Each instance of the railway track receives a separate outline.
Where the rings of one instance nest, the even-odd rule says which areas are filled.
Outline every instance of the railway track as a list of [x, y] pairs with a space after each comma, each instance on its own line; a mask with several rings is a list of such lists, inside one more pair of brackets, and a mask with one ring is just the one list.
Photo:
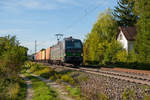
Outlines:
[[122, 80], [138, 84], [146, 85], [150, 86], [150, 77], [146, 76], [134, 75], [127, 73], [118, 72], [108, 71], [103, 71], [97, 68], [98, 69], [86, 68], [82, 67], [78, 68], [72, 68], [68, 67], [60, 66], [55, 65], [54, 68], [60, 67], [58, 68], [62, 67], [66, 69], [74, 70], [79, 71], [85, 72], [93, 74], [101, 75], [107, 77], [114, 78], [120, 80]]

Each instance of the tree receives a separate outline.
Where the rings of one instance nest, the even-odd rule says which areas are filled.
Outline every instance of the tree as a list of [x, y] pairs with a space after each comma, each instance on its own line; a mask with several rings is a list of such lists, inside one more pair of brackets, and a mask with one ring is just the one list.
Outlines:
[[136, 23], [138, 18], [134, 12], [133, 10], [134, 6], [134, 1], [132, 0], [118, 0], [118, 6], [115, 7], [113, 14], [115, 17], [119, 26], [134, 26]]
[[138, 32], [136, 44], [136, 52], [138, 53], [139, 57], [139, 62], [142, 63], [146, 63], [150, 64], [150, 0], [135, 0], [134, 11], [138, 14], [139, 18], [138, 22], [137, 23], [137, 32]]
[[[84, 59], [86, 59], [88, 61], [102, 63], [100, 64], [107, 62], [112, 62], [113, 57], [112, 57], [117, 51], [121, 49], [115, 48], [116, 46], [120, 47], [118, 46], [120, 45], [115, 45], [116, 43], [114, 42], [116, 38], [114, 37], [116, 37], [117, 29], [117, 22], [115, 21], [113, 16], [112, 15], [111, 9], [110, 11], [109, 9], [105, 12], [100, 14], [97, 21], [94, 25], [92, 30], [88, 35], [86, 41], [85, 39], [84, 47], [84, 51], [86, 51], [84, 55]], [[106, 50], [109, 48], [110, 49], [110, 47], [114, 47], [113, 50], [112, 52], [109, 50]], [[106, 54], [106, 51], [110, 52]], [[114, 49], [118, 49], [116, 50], [114, 50]], [[107, 55], [110, 54], [109, 56]], [[114, 43], [115, 43], [115, 44], [112, 44]]]
[[10, 98], [11, 89], [9, 88], [14, 88], [15, 84], [17, 84], [18, 79], [19, 75], [18, 75], [20, 72], [22, 68], [21, 66], [25, 63], [24, 62], [26, 59], [27, 48], [20, 46], [18, 41], [17, 41], [15, 36], [9, 37], [11, 36], [7, 36], [5, 37], [1, 37], [0, 40], [0, 99], [5, 100], [9, 100], [13, 98]]

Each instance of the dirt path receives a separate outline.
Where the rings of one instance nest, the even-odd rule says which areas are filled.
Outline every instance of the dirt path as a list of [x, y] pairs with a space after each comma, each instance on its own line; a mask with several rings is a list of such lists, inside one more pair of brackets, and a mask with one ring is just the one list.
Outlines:
[[46, 79], [42, 77], [37, 75], [31, 74], [33, 76], [38, 78], [43, 81], [49, 86], [55, 90], [56, 90], [56, 91], [59, 95], [60, 100], [76, 100], [68, 96], [68, 94], [64, 89], [65, 87], [59, 84], [48, 79]]
[[34, 93], [32, 87], [32, 82], [29, 80], [31, 79], [29, 79], [23, 75], [19, 75], [26, 81], [27, 87], [27, 93], [26, 100], [32, 100], [33, 99], [33, 95]]

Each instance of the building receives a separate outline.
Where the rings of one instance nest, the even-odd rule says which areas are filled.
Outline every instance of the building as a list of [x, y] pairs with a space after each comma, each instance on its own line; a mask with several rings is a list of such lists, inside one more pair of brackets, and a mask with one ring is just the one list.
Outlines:
[[135, 43], [136, 35], [137, 35], [136, 28], [134, 27], [119, 27], [117, 35], [117, 41], [119, 41], [122, 45], [124, 49], [128, 52], [130, 52], [133, 48]]

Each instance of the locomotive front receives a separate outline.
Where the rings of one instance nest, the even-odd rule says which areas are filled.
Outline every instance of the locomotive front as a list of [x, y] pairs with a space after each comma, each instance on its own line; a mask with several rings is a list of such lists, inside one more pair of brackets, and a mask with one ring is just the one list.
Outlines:
[[83, 46], [81, 40], [77, 39], [73, 39], [72, 37], [65, 39], [65, 63], [70, 63], [76, 65], [78, 65], [82, 63], [83, 61]]

